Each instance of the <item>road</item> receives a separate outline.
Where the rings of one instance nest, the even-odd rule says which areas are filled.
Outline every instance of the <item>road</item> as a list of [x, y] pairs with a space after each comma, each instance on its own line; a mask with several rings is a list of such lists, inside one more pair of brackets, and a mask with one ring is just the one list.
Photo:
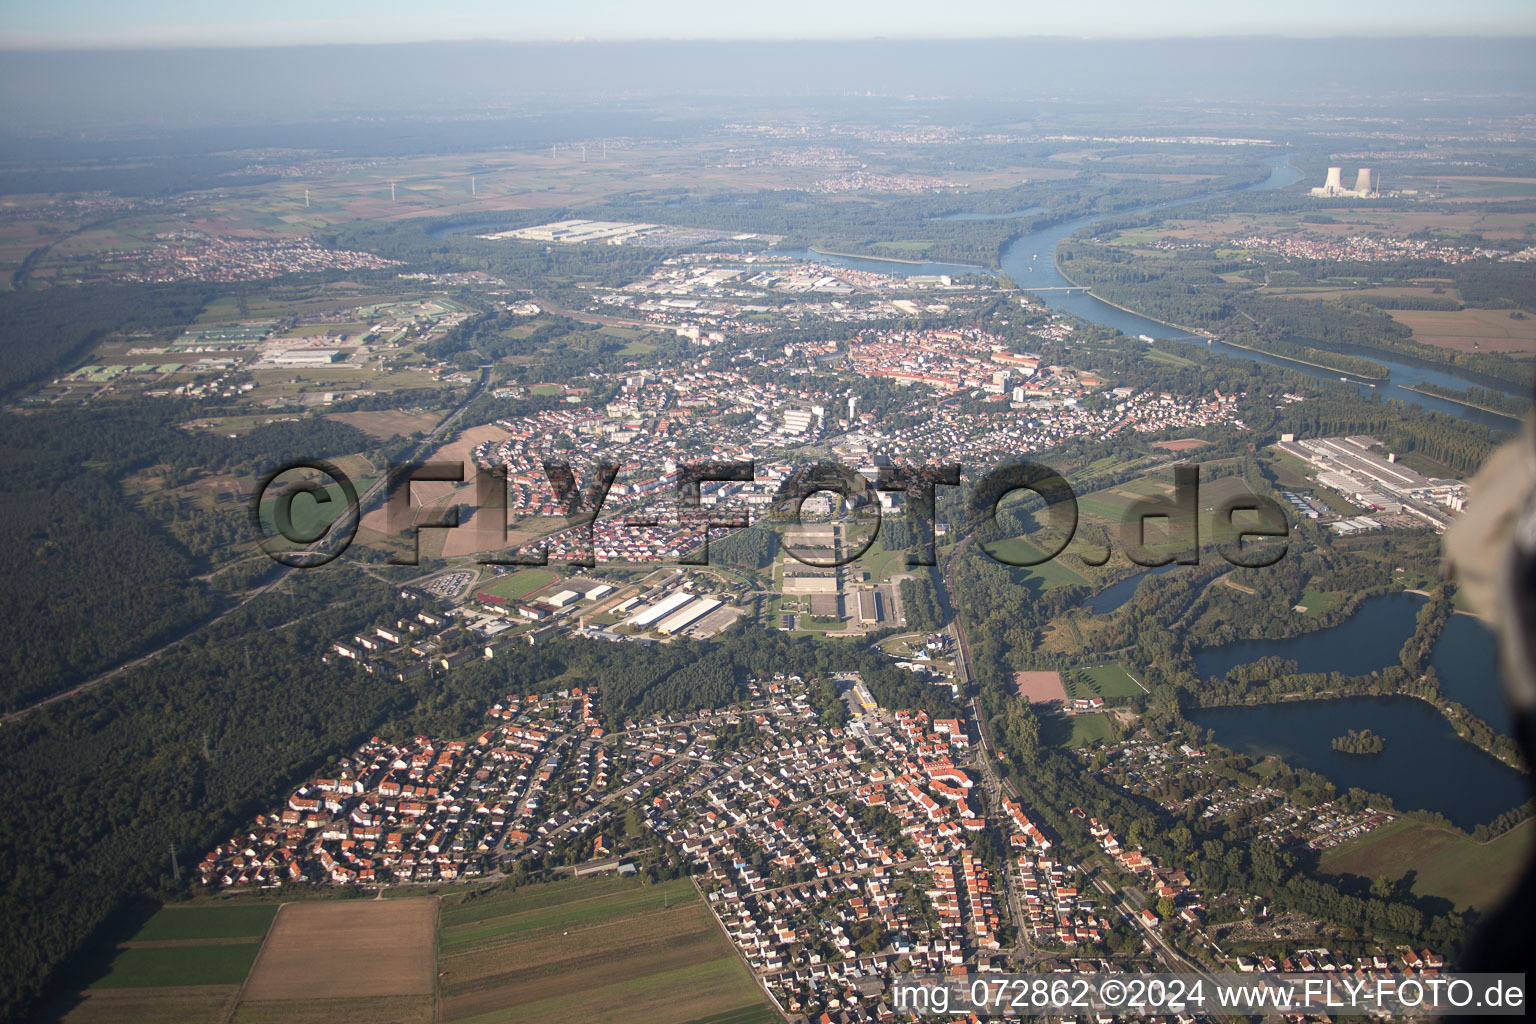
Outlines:
[[[50, 695], [22, 708], [0, 715], [0, 725], [10, 724], [41, 708], [88, 693], [112, 681], [130, 670], [148, 663], [181, 644], [190, 637], [223, 621], [256, 599], [280, 586], [297, 568], [282, 566], [268, 582], [249, 592], [233, 605], [189, 627], [179, 635], [157, 648], [139, 655], [69, 689]], [[411, 458], [419, 458], [435, 445], [453, 428], [467, 408], [487, 388], [490, 378], [488, 369], [482, 369], [480, 381], [460, 404], [442, 419], [413, 452]], [[387, 486], [388, 473], [381, 477], [359, 497], [357, 514], [360, 518]], [[323, 553], [336, 543], [337, 533], [329, 532], [312, 546], [310, 550]]]
[[[1099, 874], [1087, 875], [1094, 886], [1105, 895], [1110, 906], [1124, 918], [1135, 922], [1167, 972], [1197, 974], [1214, 984], [1212, 977], [1173, 948], [1162, 935], [1158, 926], [1146, 924], [1134, 907], [1125, 906], [1113, 888]], [[977, 695], [970, 696], [971, 712], [977, 723], [981, 749], [981, 762], [989, 799], [1000, 807], [999, 786], [1005, 787], [1013, 799], [1022, 800], [1011, 779], [998, 779], [994, 765], [995, 752], [988, 724], [982, 714]], [[956, 610], [951, 628], [956, 640], [956, 680], [964, 694], [970, 683], [968, 665], [969, 651], [961, 616]], [[1017, 954], [1028, 949], [1024, 936], [1024, 918], [1018, 907], [1011, 860], [1008, 882], [1009, 906], [1019, 924]], [[943, 577], [951, 608], [956, 608], [952, 571], [956, 560], [971, 538], [967, 537], [956, 546], [945, 563]], [[1218, 1015], [1217, 1019], [1227, 1020], [1225, 1016]]]

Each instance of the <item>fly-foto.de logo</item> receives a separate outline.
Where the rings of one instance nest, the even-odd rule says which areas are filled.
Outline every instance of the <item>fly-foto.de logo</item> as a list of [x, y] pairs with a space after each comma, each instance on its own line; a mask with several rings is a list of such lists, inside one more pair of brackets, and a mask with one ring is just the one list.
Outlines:
[[[1068, 481], [1052, 467], [1022, 459], [1000, 463], [972, 482], [959, 464], [881, 466], [872, 477], [829, 459], [805, 465], [788, 474], [754, 521], [747, 508], [714, 503], [723, 487], [756, 481], [754, 461], [682, 461], [669, 476], [674, 489], [673, 518], [682, 535], [675, 563], [684, 566], [709, 565], [709, 531], [739, 529], [762, 521], [790, 527], [806, 525], [806, 507], [813, 498], [844, 513], [844, 542], [829, 549], [796, 542], [794, 529], [784, 530], [785, 553], [809, 566], [832, 567], [856, 562], [877, 540], [885, 513], [880, 495], [900, 495], [917, 527], [906, 558], [908, 568], [936, 565], [939, 488], [971, 483], [963, 507], [964, 529], [969, 539], [996, 562], [1022, 568], [1046, 563], [1069, 551], [1089, 565], [1104, 565], [1112, 554], [1109, 539], [1080, 539], [1078, 497]], [[262, 478], [249, 506], [250, 523], [263, 550], [276, 561], [294, 568], [316, 567], [338, 558], [357, 537], [363, 504], [383, 485], [385, 532], [407, 548], [389, 555], [391, 564], [419, 564], [421, 530], [470, 531], [480, 565], [549, 565], [548, 539], [514, 545], [508, 505], [509, 483], [505, 467], [477, 467], [469, 475], [463, 462], [435, 461], [392, 465], [383, 481], [363, 497], [341, 468], [324, 460], [304, 460], [275, 469]], [[1203, 524], [1210, 548], [1233, 566], [1256, 568], [1275, 564], [1288, 552], [1289, 521], [1278, 501], [1250, 493], [1229, 494], [1202, 514], [1199, 464], [1174, 466], [1171, 495], [1134, 499], [1124, 510], [1117, 527], [1120, 546], [1129, 560], [1143, 566], [1199, 563]], [[597, 566], [593, 533], [623, 465], [599, 461], [582, 485], [570, 463], [551, 460], [542, 464], [561, 526], [553, 532], [577, 531], [580, 536], [564, 563], [581, 569]], [[428, 484], [463, 484], [473, 479], [476, 502], [428, 510], [415, 489]], [[654, 505], [617, 518], [624, 529], [656, 528], [662, 518]], [[1025, 530], [1020, 524], [1037, 524], [1026, 545], [1007, 543]], [[298, 522], [295, 504], [306, 495], [306, 522]], [[1016, 494], [1030, 499], [1025, 508], [1005, 506]], [[280, 479], [302, 471], [302, 480]]]

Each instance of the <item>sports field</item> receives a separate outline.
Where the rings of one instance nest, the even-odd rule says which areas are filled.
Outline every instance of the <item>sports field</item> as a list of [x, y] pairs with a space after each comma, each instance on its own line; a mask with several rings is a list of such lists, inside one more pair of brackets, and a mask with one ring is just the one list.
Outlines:
[[1396, 879], [1414, 871], [1412, 890], [1417, 895], [1443, 897], [1461, 909], [1469, 907], [1484, 909], [1496, 904], [1516, 883], [1536, 840], [1536, 822], [1527, 821], [1486, 844], [1479, 844], [1454, 831], [1402, 819], [1392, 824], [1323, 852], [1319, 867], [1327, 873]]
[[1021, 671], [1014, 673], [1013, 683], [1016, 695], [1022, 697], [1031, 703], [1040, 703], [1054, 701], [1065, 701], [1068, 696], [1060, 673], [1055, 671]]
[[[1103, 665], [1086, 668], [1080, 671], [1087, 677], [1086, 686], [1075, 686], [1073, 697], [1090, 697], [1095, 695], [1103, 697], [1140, 696], [1147, 692], [1119, 665]], [[1085, 689], [1092, 692], [1080, 692]]]
[[1046, 716], [1041, 722], [1041, 741], [1053, 746], [1075, 748], [1085, 746], [1096, 741], [1110, 739], [1113, 734], [1109, 715], [1100, 713], [1070, 715]]
[[510, 575], [489, 586], [480, 588], [477, 592], [487, 593], [508, 601], [519, 600], [555, 582], [559, 578], [555, 572], [543, 569], [526, 569]]
[[444, 905], [439, 936], [441, 1020], [474, 1022], [533, 1021], [551, 1024], [693, 1024], [765, 1024], [778, 1019], [688, 880], [648, 886], [612, 875], [535, 886]]

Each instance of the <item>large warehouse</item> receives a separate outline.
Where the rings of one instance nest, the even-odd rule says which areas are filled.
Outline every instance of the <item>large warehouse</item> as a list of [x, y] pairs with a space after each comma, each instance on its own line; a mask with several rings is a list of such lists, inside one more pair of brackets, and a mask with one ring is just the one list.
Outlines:
[[329, 349], [293, 349], [271, 356], [271, 363], [280, 366], [306, 366], [331, 364], [341, 360], [342, 354], [339, 350]]
[[665, 634], [674, 634], [720, 606], [722, 601], [711, 598], [701, 598], [676, 612], [659, 624], [658, 631]]
[[693, 595], [685, 592], [678, 592], [658, 603], [636, 613], [628, 620], [631, 624], [641, 627], [648, 627], [653, 623], [676, 611], [693, 599]]

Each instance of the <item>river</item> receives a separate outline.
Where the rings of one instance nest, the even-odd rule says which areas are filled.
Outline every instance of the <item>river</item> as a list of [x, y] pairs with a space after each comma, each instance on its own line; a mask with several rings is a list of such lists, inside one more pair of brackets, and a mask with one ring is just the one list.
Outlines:
[[[1080, 218], [1016, 236], [1003, 247], [999, 261], [1002, 268], [1020, 287], [1033, 292], [1051, 308], [1091, 322], [1111, 326], [1132, 337], [1143, 335], [1205, 346], [1203, 338], [1109, 304], [1069, 281], [1058, 268], [1055, 257], [1060, 242], [1084, 227], [1110, 217], [1128, 216], [1193, 204], [1228, 194], [1217, 192], [1182, 200]], [[1215, 341], [1206, 347], [1235, 358], [1289, 368], [1318, 379], [1336, 380], [1344, 376], [1363, 394], [1400, 399], [1471, 422], [1503, 430], [1518, 429], [1518, 420], [1406, 389], [1424, 381], [1459, 390], [1474, 385], [1492, 388], [1517, 397], [1525, 397], [1523, 392], [1509, 390], [1508, 386], [1476, 375], [1467, 376], [1401, 357], [1387, 358], [1372, 350], [1355, 353], [1387, 368], [1388, 380], [1373, 382]], [[867, 271], [908, 276], [919, 275], [976, 273], [981, 268], [952, 264], [918, 264], [859, 257], [845, 257], [805, 254], [822, 262]], [[1302, 177], [1283, 154], [1266, 158], [1270, 177], [1244, 190], [1261, 191], [1288, 187]], [[948, 219], [1011, 219], [1028, 211], [1018, 211], [1006, 214], [948, 214]]]
[[[1524, 802], [1529, 796], [1528, 779], [1455, 735], [1449, 723], [1431, 704], [1405, 695], [1287, 702], [1278, 704], [1196, 709], [1186, 713], [1191, 722], [1212, 731], [1219, 744], [1254, 757], [1273, 755], [1327, 777], [1340, 791], [1355, 787], [1388, 795], [1400, 809], [1424, 809], [1439, 813], [1467, 832]], [[1386, 739], [1386, 747], [1380, 754], [1360, 756], [1333, 751], [1331, 741], [1351, 730], [1367, 728]]]

